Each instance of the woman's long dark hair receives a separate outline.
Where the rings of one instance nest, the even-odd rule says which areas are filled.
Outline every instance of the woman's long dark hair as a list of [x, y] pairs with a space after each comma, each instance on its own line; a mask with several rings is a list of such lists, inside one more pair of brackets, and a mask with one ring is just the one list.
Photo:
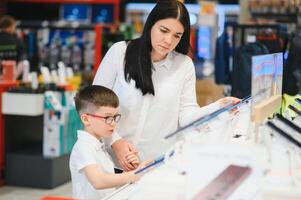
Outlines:
[[152, 45], [151, 42], [151, 29], [156, 22], [163, 19], [171, 18], [178, 19], [184, 27], [184, 32], [178, 45], [176, 46], [175, 51], [186, 55], [188, 53], [190, 46], [189, 42], [190, 40], [190, 21], [188, 12], [184, 5], [180, 2], [176, 0], [160, 0], [153, 9], [150, 13], [146, 21], [143, 31], [142, 35], [140, 38], [132, 40], [128, 43], [125, 56], [125, 64], [124, 73], [126, 81], [128, 82], [132, 79], [135, 81], [137, 89], [140, 89], [143, 95], [148, 94], [156, 95], [155, 94], [154, 88], [152, 80], [152, 67], [153, 69], [151, 58]]

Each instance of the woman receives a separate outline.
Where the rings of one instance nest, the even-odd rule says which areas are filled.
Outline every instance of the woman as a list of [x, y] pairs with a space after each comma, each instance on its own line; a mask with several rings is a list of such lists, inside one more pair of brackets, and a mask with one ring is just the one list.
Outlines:
[[[118, 134], [134, 145], [138, 150], [141, 159], [149, 158], [154, 158], [161, 154], [175, 142], [173, 139], [167, 141], [162, 138], [166, 135], [184, 125], [201, 116], [217, 109], [228, 101], [233, 99], [229, 98], [224, 99], [202, 108], [199, 107], [196, 101], [195, 80], [196, 82], [195, 69], [192, 60], [186, 55], [189, 51], [190, 23], [188, 12], [183, 3], [175, 0], [161, 0], [156, 5], [151, 12], [148, 17], [141, 37], [127, 42], [123, 41], [115, 44], [111, 47], [105, 56], [100, 65], [94, 80], [93, 84], [102, 85], [111, 89], [117, 94], [120, 100], [120, 110], [122, 117], [117, 127]], [[119, 140], [115, 138], [112, 146], [119, 162], [126, 169], [130, 169], [133, 167], [127, 163], [125, 158], [128, 153], [136, 150], [124, 140]]]

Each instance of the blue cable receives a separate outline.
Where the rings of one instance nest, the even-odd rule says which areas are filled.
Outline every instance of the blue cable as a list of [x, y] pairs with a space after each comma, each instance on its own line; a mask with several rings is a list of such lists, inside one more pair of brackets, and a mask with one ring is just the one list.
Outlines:
[[[165, 156], [163, 155], [156, 159], [148, 165], [143, 168], [140, 169], [135, 172], [135, 174], [138, 174], [143, 172], [151, 167], [152, 167], [161, 163], [165, 160]], [[174, 151], [172, 151], [169, 156], [170, 157], [172, 157], [174, 155]]]

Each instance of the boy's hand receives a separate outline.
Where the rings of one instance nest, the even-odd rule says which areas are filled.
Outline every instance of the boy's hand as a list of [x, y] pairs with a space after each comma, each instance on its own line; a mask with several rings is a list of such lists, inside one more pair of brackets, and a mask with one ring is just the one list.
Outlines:
[[153, 160], [150, 160], [143, 162], [136, 168], [138, 169], [129, 172], [125, 172], [129, 174], [129, 179], [130, 183], [131, 183], [135, 182], [139, 180], [143, 174], [144, 173], [135, 174], [135, 172], [145, 167], [151, 163], [152, 161], [153, 163]]
[[139, 165], [135, 171], [137, 171], [145, 167], [153, 162], [155, 160], [148, 160], [146, 161], [145, 161], [140, 164]]

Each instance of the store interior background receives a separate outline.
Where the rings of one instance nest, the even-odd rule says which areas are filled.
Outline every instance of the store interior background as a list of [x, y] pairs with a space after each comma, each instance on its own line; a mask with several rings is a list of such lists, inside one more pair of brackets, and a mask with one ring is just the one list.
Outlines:
[[[28, 109], [23, 112], [15, 111], [23, 105], [18, 105], [14, 108], [9, 107], [1, 113], [0, 139], [1, 143], [0, 156], [0, 200], [13, 199], [42, 199], [48, 196], [71, 198], [71, 188], [68, 164], [69, 154], [76, 139], [75, 130], [79, 127], [74, 108], [71, 108], [70, 96], [79, 86], [91, 84], [95, 73], [104, 54], [114, 42], [138, 37], [142, 30], [144, 22], [155, 1], [146, 0], [13, 0], [0, 0], [0, 16], [7, 14], [13, 16], [17, 21], [17, 32], [24, 42], [26, 49], [26, 57], [30, 64], [30, 71], [40, 73], [41, 66], [46, 66], [50, 71], [58, 68], [58, 62], [62, 60], [66, 67], [72, 67], [73, 74], [65, 83], [73, 87], [54, 88], [58, 91], [64, 109], [59, 113], [51, 106], [36, 110], [32, 115], [26, 114], [29, 107], [37, 105], [28, 105]], [[260, 39], [268, 37], [278, 42], [276, 46], [270, 46], [269, 53], [287, 52], [287, 44], [291, 34], [298, 30], [298, 22], [301, 16], [300, 9], [301, 3], [296, 0], [294, 5], [284, 1], [227, 0], [209, 1], [208, 9], [201, 10], [202, 0], [186, 0], [185, 3], [190, 13], [192, 30], [191, 37], [192, 56], [196, 69], [197, 81], [196, 85], [197, 99], [200, 106], [206, 105], [222, 97], [232, 95], [242, 98], [250, 93], [250, 88], [234, 88], [232, 84], [241, 84], [244, 77], [236, 77], [228, 78], [233, 74], [224, 70], [232, 71], [235, 67], [233, 61], [234, 51], [256, 37]], [[222, 55], [217, 44], [228, 30], [230, 55], [224, 60], [227, 55]], [[52, 143], [45, 144], [45, 127], [56, 126], [58, 133], [62, 138], [52, 138]], [[43, 94], [37, 93], [27, 99], [34, 104], [43, 98]], [[13, 79], [10, 84], [1, 86], [1, 94], [17, 84]], [[15, 96], [7, 96], [7, 101], [16, 102], [17, 98], [25, 98], [19, 94]], [[222, 63], [224, 69], [217, 68], [221, 61], [229, 64]], [[65, 116], [64, 119], [58, 117], [52, 120], [51, 116]], [[20, 136], [19, 129], [26, 132]], [[210, 11], [212, 1], [216, 3]], [[65, 132], [59, 133], [62, 126]], [[44, 116], [50, 116], [46, 121]], [[42, 83], [49, 86], [49, 83]]]

